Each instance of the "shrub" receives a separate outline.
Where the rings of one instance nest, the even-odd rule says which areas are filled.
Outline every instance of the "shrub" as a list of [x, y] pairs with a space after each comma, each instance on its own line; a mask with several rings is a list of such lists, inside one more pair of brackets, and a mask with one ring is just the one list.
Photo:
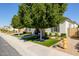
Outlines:
[[23, 34], [26, 34], [26, 32], [23, 32]]
[[23, 32], [26, 34], [32, 34], [32, 32]]
[[48, 39], [48, 35], [46, 31], [45, 33], [45, 36], [41, 38], [45, 39]]
[[66, 38], [66, 34], [64, 32], [63, 34], [62, 32], [61, 37]]
[[58, 37], [60, 36], [59, 33], [55, 33], [55, 36]]
[[79, 29], [79, 24], [78, 27]]
[[52, 36], [52, 33], [50, 31], [49, 36]]
[[45, 32], [45, 36], [48, 36], [47, 32]]

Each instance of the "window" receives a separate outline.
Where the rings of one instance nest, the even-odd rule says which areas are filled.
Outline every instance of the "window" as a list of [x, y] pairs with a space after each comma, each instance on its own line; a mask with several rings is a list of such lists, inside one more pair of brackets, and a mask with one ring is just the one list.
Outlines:
[[54, 28], [55, 27], [51, 28], [51, 32], [54, 32]]
[[51, 32], [59, 32], [59, 26], [51, 28]]

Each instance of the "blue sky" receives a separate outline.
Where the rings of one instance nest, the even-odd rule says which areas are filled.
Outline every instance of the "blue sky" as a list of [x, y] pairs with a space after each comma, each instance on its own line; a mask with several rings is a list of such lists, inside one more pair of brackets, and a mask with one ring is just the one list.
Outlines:
[[68, 4], [68, 6], [66, 12], [65, 11], [64, 16], [68, 17], [69, 18], [74, 21], [76, 21], [79, 25], [79, 3], [76, 3], [72, 4]]
[[[10, 24], [11, 22], [12, 16], [16, 14], [17, 14], [18, 10], [18, 4], [0, 4], [0, 26], [5, 26], [6, 24], [6, 26]], [[68, 6], [66, 12], [64, 13], [64, 17], [65, 16], [71, 19], [72, 20], [77, 21], [75, 22], [79, 23], [79, 4], [68, 4]]]
[[17, 14], [18, 10], [18, 4], [0, 4], [0, 26], [1, 26], [9, 25], [11, 22], [11, 18], [12, 20], [13, 15]]

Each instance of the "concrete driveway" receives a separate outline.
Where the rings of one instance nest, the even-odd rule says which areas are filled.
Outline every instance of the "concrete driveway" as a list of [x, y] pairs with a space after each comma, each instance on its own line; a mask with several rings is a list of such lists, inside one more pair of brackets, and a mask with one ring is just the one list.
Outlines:
[[[77, 51], [76, 47], [78, 43], [79, 46], [79, 39], [71, 38], [69, 38], [69, 42], [72, 48], [76, 53]], [[79, 54], [78, 53], [78, 55], [79, 55]]]
[[[63, 49], [59, 47], [56, 48], [57, 50], [62, 51], [74, 55], [74, 56], [79, 56], [79, 52], [78, 52], [78, 49], [79, 49], [79, 40], [78, 39], [73, 39], [69, 37], [67, 38], [67, 49]], [[78, 46], [78, 49], [75, 49], [76, 48], [76, 44]], [[77, 44], [78, 44], [78, 45]]]
[[79, 43], [79, 39], [71, 38], [69, 38], [69, 40], [70, 44], [71, 44], [75, 47], [76, 44]]
[[20, 40], [15, 37], [11, 36], [1, 33], [0, 32], [0, 36], [4, 38], [4, 40], [6, 40], [12, 47], [16, 49], [16, 50], [20, 55], [27, 56], [71, 56], [71, 55], [57, 50], [47, 47], [31, 42], [27, 42], [29, 41], [25, 42], [22, 40]]

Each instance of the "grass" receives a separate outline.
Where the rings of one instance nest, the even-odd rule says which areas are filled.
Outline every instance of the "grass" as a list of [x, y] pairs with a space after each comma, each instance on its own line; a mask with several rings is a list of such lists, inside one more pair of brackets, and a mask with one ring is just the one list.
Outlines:
[[40, 41], [38, 37], [34, 36], [31, 37], [27, 38], [24, 38], [24, 40], [30, 41], [35, 43], [43, 45], [49, 47], [55, 44], [61, 40], [55, 39], [49, 39], [42, 41]]
[[[55, 44], [61, 40], [56, 39], [58, 38], [52, 39], [47, 39], [43, 41], [40, 41], [38, 37], [36, 36], [32, 36], [28, 38], [23, 38], [24, 40], [33, 42], [39, 44], [49, 47]], [[16, 37], [20, 38], [25, 35], [26, 35], [28, 34], [24, 34], [22, 35], [16, 35]]]
[[39, 41], [35, 41], [33, 42], [39, 44], [49, 47], [57, 43], [58, 42], [60, 41], [56, 39], [49, 39], [41, 42]]

